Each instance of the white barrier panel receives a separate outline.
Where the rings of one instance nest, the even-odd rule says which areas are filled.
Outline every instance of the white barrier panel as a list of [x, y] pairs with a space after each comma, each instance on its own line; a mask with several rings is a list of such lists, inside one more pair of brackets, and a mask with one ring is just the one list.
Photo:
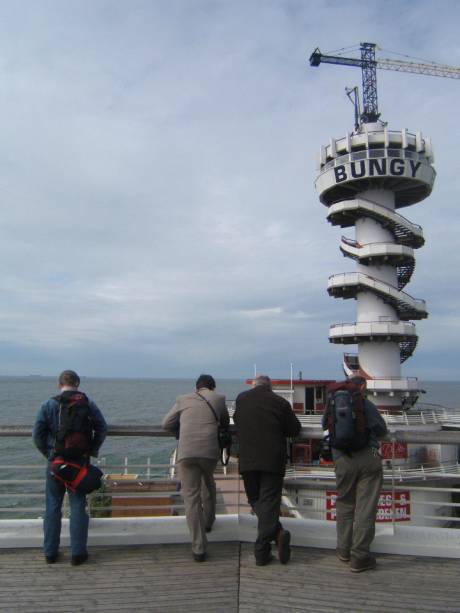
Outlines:
[[[104, 518], [90, 520], [89, 545], [117, 545], [187, 543], [190, 539], [185, 517], [158, 517], [154, 518]], [[374, 552], [383, 553], [454, 558], [460, 558], [460, 530], [445, 528], [432, 528], [396, 525], [382, 526], [376, 525], [376, 536], [371, 548]], [[292, 545], [330, 549], [336, 549], [336, 534], [335, 523], [322, 520], [311, 520], [288, 518], [282, 518], [283, 526], [292, 533]], [[41, 548], [43, 543], [42, 520], [0, 520], [0, 548], [22, 548], [31, 547]], [[239, 516], [235, 515], [219, 515], [208, 538], [210, 542], [236, 541], [247, 542], [254, 542], [257, 534], [257, 521], [254, 515], [244, 514]], [[65, 546], [69, 546], [68, 520], [63, 520], [61, 544]]]

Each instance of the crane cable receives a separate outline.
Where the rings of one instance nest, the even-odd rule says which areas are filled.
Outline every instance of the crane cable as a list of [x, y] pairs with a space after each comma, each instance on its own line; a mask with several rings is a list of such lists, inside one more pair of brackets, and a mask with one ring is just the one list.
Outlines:
[[355, 44], [347, 47], [343, 47], [335, 50], [328, 51], [323, 55], [335, 54], [340, 55], [348, 51], [357, 51], [361, 48]]
[[445, 67], [447, 65], [437, 62], [436, 62], [415, 56], [413, 56], [406, 54], [396, 52], [383, 48], [379, 46], [378, 49], [387, 53], [399, 56], [405, 58], [406, 58], [412, 61], [422, 62], [429, 65], [437, 66], [441, 68]]

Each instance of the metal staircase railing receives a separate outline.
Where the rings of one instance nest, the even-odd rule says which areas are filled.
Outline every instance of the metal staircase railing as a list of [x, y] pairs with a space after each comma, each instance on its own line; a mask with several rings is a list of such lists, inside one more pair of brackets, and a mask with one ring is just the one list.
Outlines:
[[[418, 342], [418, 337], [415, 332], [415, 324], [410, 324], [412, 328], [411, 334], [406, 330], [388, 328], [387, 331], [383, 329], [384, 322], [356, 322], [352, 324], [334, 324], [330, 329], [330, 342], [351, 343], [356, 343], [362, 340], [368, 340], [371, 338], [385, 337], [386, 340], [393, 340], [399, 342], [400, 352], [400, 363], [405, 362], [414, 352]], [[357, 354], [346, 353], [344, 356], [344, 370], [347, 377], [353, 374], [362, 376], [359, 362], [359, 358]], [[336, 328], [342, 328], [342, 333], [338, 335], [333, 333]], [[369, 327], [368, 331], [361, 329], [366, 323]], [[388, 324], [395, 323], [399, 322], [388, 322]], [[406, 321], [405, 326], [410, 325]]]
[[[370, 291], [376, 294], [385, 302], [395, 309], [399, 318], [403, 321], [425, 319], [428, 315], [426, 309], [424, 300], [416, 299], [406, 293], [401, 291], [396, 287], [377, 279], [359, 272], [349, 272], [329, 276], [329, 285], [327, 290], [329, 295], [346, 299], [356, 297], [357, 293], [361, 291]], [[341, 276], [343, 279], [342, 283], [338, 283]]]
[[343, 200], [330, 206], [327, 217], [328, 221], [333, 225], [339, 225], [342, 227], [349, 227], [355, 225], [356, 219], [365, 213], [366, 216], [372, 218], [380, 223], [385, 228], [392, 232], [398, 244], [409, 246], [413, 248], [418, 248], [423, 246], [425, 241], [423, 236], [423, 232], [420, 226], [409, 221], [405, 217], [386, 207], [364, 198], [358, 198], [350, 200]]
[[406, 361], [410, 357], [411, 357], [414, 352], [418, 342], [418, 336], [414, 336], [413, 338], [403, 341], [399, 343], [400, 349], [400, 362], [402, 363]]
[[398, 285], [398, 289], [401, 290], [408, 284], [413, 274], [415, 267], [415, 259], [412, 259], [411, 263], [410, 263], [396, 267]]
[[[383, 242], [363, 244], [342, 235], [340, 249], [343, 255], [363, 265], [369, 265], [372, 261], [381, 260], [385, 262], [394, 262], [396, 266], [398, 289], [401, 290], [409, 283], [415, 268], [415, 259], [413, 255], [406, 253], [389, 253], [383, 246], [388, 247], [388, 243]], [[378, 246], [382, 246], [382, 251], [378, 253]], [[371, 255], [369, 252], [370, 247], [374, 247]]]

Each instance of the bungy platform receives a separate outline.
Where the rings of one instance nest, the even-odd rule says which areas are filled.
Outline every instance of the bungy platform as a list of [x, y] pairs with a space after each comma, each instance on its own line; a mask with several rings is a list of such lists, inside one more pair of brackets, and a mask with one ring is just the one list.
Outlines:
[[[287, 494], [283, 498], [283, 524], [292, 534], [292, 557], [288, 565], [281, 565], [277, 559], [265, 567], [257, 567], [254, 562], [253, 545], [256, 535], [256, 518], [251, 514], [237, 473], [232, 468], [220, 469], [218, 476], [217, 519], [209, 538], [209, 560], [200, 564], [193, 561], [179, 483], [171, 476], [171, 465], [129, 464], [126, 460], [118, 466], [103, 466], [108, 477], [103, 490], [90, 496], [89, 560], [83, 566], [70, 566], [67, 511], [65, 507], [61, 542], [63, 553], [55, 565], [46, 565], [41, 549], [44, 502], [43, 481], [44, 462], [29, 466], [0, 465], [0, 613], [100, 613], [184, 611], [216, 612], [273, 611], [352, 612], [356, 613], [425, 611], [431, 613], [460, 611], [458, 580], [460, 537], [458, 509], [460, 505], [460, 472], [449, 469], [440, 485], [442, 467], [438, 467], [434, 486], [428, 473], [417, 478], [417, 488], [442, 491], [443, 503], [421, 504], [413, 522], [398, 522], [396, 513], [392, 514], [391, 521], [379, 524], [372, 548], [378, 559], [377, 570], [356, 574], [335, 557], [335, 522], [328, 519], [307, 519]], [[311, 492], [315, 483], [324, 480], [315, 467], [291, 468], [286, 480], [286, 494], [294, 481], [296, 489]], [[109, 427], [111, 436], [165, 436], [157, 426]], [[417, 433], [428, 442], [458, 446], [459, 432]], [[0, 427], [0, 436], [30, 436], [30, 428], [23, 426]], [[399, 485], [395, 482], [390, 487], [393, 507], [395, 511]], [[303, 437], [312, 438], [314, 428], [304, 425]], [[396, 440], [404, 436], [409, 440], [414, 434], [394, 432], [391, 436]], [[436, 525], [425, 525], [438, 512]]]

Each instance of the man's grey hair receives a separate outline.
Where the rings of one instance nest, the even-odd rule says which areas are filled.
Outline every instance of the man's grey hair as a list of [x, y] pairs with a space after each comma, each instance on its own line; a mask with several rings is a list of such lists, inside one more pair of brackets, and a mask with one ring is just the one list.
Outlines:
[[253, 381], [253, 385], [256, 386], [265, 386], [269, 388], [270, 389], [272, 389], [272, 382], [270, 378], [266, 375], [258, 375]]

